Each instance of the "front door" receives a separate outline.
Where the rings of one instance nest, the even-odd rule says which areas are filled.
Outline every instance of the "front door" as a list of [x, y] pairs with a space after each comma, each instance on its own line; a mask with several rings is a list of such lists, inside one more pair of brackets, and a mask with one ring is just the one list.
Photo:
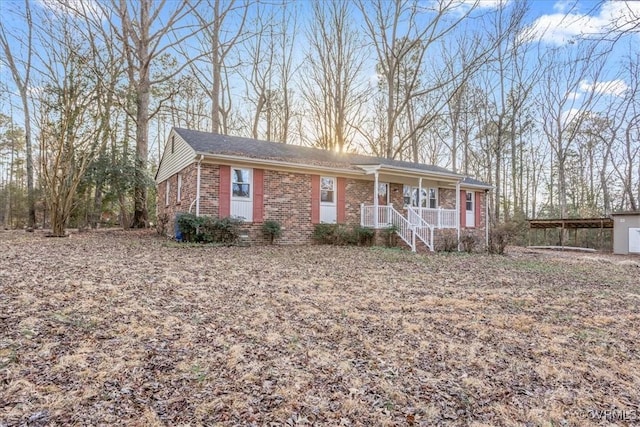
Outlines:
[[389, 203], [389, 183], [379, 183], [378, 186], [378, 222], [381, 224], [385, 225], [389, 223], [389, 216], [388, 211], [386, 207]]
[[467, 190], [466, 195], [466, 227], [475, 227], [475, 198], [474, 200], [475, 193]]

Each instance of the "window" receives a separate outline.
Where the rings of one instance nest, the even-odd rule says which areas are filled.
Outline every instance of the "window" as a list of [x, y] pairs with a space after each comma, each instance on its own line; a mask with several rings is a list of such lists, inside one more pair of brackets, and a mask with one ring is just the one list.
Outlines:
[[232, 198], [251, 199], [251, 169], [232, 168]]
[[429, 188], [428, 191], [428, 208], [434, 209], [437, 208], [437, 194], [438, 196], [437, 188]]
[[168, 178], [166, 182], [165, 195], [165, 205], [168, 206], [169, 206], [170, 200], [170, 182]]
[[473, 211], [473, 197], [474, 193], [472, 192], [466, 192], [466, 210], [469, 211]]
[[179, 174], [177, 176], [177, 192], [176, 201], [179, 203], [181, 200], [181, 194], [182, 180], [182, 176], [183, 175]]
[[413, 206], [412, 199], [412, 187], [404, 184], [403, 189], [403, 193], [404, 205], [407, 206]]
[[172, 155], [175, 151], [175, 136], [172, 135], [171, 140], [171, 153]]
[[331, 177], [321, 177], [321, 203], [335, 203], [335, 178]]
[[404, 205], [407, 206], [428, 208], [437, 209], [437, 188], [422, 188], [405, 185], [403, 186]]
[[388, 203], [388, 184], [386, 183], [379, 183], [378, 188], [378, 205], [387, 205]]

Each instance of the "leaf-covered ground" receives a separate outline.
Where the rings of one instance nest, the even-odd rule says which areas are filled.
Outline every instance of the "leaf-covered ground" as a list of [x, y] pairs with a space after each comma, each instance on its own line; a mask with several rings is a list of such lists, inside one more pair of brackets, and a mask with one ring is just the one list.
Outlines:
[[613, 420], [619, 425], [640, 424], [640, 269], [633, 259], [512, 250], [508, 256], [448, 254], [426, 255], [388, 249], [320, 246], [231, 248], [181, 246], [144, 233], [102, 231], [78, 234], [63, 239], [45, 238], [42, 233], [0, 232], [0, 425], [367, 425], [604, 425]]

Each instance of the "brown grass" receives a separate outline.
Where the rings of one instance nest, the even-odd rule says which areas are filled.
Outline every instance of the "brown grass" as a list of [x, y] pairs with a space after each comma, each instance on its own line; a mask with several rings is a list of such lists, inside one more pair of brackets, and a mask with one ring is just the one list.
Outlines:
[[590, 411], [615, 409], [627, 418], [617, 424], [640, 422], [640, 270], [635, 264], [513, 249], [507, 257], [462, 254], [420, 255], [388, 249], [316, 246], [232, 248], [183, 246], [156, 238], [151, 233], [103, 231], [73, 235], [65, 239], [48, 239], [37, 233], [0, 232], [0, 425], [247, 425], [294, 424], [345, 425], [599, 425]]

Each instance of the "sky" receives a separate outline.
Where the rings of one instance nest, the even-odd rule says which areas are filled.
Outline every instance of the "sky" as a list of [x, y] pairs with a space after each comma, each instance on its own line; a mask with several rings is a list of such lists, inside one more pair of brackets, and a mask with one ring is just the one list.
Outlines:
[[[530, 0], [531, 9], [528, 20], [532, 37], [542, 46], [569, 46], [574, 43], [577, 37], [602, 34], [605, 28], [622, 17], [628, 17], [631, 13], [640, 18], [640, 1], [605, 1], [583, 0], [579, 1], [555, 0]], [[13, 109], [14, 115], [20, 104], [10, 72], [4, 64], [4, 55], [0, 55], [0, 88], [7, 88], [8, 92], [0, 93], [0, 111], [5, 112]], [[25, 0], [0, 0], [0, 18], [4, 27], [16, 34], [24, 29], [24, 25], [13, 18], [12, 10], [22, 10]], [[627, 83], [616, 76], [616, 66], [612, 65], [609, 71], [610, 77], [596, 84], [596, 89], [611, 96], [616, 96], [624, 92]], [[615, 64], [615, 57], [624, 55], [640, 43], [640, 32], [630, 35], [630, 43], [618, 45], [619, 52], [614, 52], [611, 64]], [[54, 0], [31, 0], [34, 9], [56, 8]], [[514, 1], [512, 0], [480, 0], [480, 11], [493, 9], [502, 1]], [[295, 0], [301, 14], [310, 13], [310, 0]], [[9, 37], [13, 49], [20, 51], [20, 37], [14, 38]], [[94, 0], [66, 0], [77, 6], [80, 2], [90, 6]], [[301, 46], [296, 51], [301, 52], [304, 48], [304, 37], [301, 29], [298, 39]], [[586, 91], [593, 86], [594, 82], [584, 81], [580, 90]], [[375, 75], [375, 65], [371, 65], [370, 75]], [[460, 0], [464, 3], [470, 4], [475, 0]], [[305, 16], [300, 16], [302, 22]], [[18, 117], [16, 123], [21, 123]], [[580, 96], [579, 92], [574, 96]], [[170, 0], [167, 4], [172, 5]], [[424, 0], [430, 2], [435, 0]]]

